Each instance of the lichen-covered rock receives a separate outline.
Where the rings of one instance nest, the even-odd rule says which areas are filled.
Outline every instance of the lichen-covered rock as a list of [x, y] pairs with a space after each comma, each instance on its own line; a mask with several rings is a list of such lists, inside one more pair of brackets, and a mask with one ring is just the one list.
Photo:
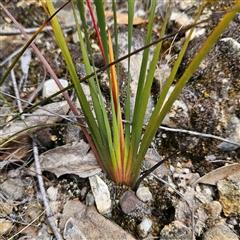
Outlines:
[[178, 221], [173, 221], [171, 224], [164, 226], [160, 234], [160, 240], [193, 240], [191, 230], [182, 223]]
[[229, 175], [227, 178], [217, 183], [217, 187], [219, 192], [219, 197], [220, 195], [219, 201], [222, 205], [224, 214], [226, 217], [232, 214], [233, 215], [239, 215], [240, 213], [240, 180], [234, 175]]
[[219, 223], [212, 228], [207, 231], [203, 236], [203, 240], [238, 240], [238, 236], [230, 230], [227, 226], [222, 223]]

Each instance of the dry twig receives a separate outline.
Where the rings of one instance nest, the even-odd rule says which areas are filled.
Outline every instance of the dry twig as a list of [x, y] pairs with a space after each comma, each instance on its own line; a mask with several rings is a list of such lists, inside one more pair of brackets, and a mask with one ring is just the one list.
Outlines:
[[41, 192], [44, 205], [46, 209], [46, 215], [50, 226], [57, 240], [63, 240], [63, 239], [55, 223], [55, 219], [52, 211], [50, 207], [49, 203], [44, 186], [41, 170], [39, 159], [38, 149], [37, 145], [33, 139], [33, 150], [35, 163], [36, 171], [38, 179], [39, 187]]

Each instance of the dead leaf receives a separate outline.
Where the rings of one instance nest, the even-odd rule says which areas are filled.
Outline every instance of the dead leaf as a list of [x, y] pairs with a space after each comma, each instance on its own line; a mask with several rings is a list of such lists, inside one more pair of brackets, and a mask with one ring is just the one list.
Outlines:
[[[93, 153], [90, 149], [90, 146], [82, 140], [80, 142], [76, 142], [55, 148], [48, 151], [40, 155], [40, 163], [42, 171], [48, 171], [54, 173], [58, 177], [65, 174], [74, 174], [80, 176], [78, 177], [85, 178], [94, 175], [100, 172], [101, 170]], [[30, 171], [35, 172], [35, 166], [34, 164], [30, 167]]]
[[[42, 129], [44, 127], [43, 124], [52, 124], [58, 122], [62, 119], [59, 115], [66, 115], [69, 109], [69, 107], [66, 101], [61, 101], [63, 102], [58, 102], [49, 104], [44, 107], [33, 112], [33, 116], [27, 117], [23, 121], [19, 120], [12, 121], [10, 125], [6, 126], [2, 129], [0, 129], [0, 145], [1, 149], [0, 154], [0, 170], [6, 165], [12, 162], [15, 162], [20, 160], [26, 156], [28, 152], [32, 149], [31, 145], [31, 140], [30, 136], [38, 130]], [[56, 112], [57, 116], [45, 116], [48, 114]]]
[[[11, 162], [15, 161], [13, 162], [19, 161], [24, 157], [26, 156], [28, 152], [30, 152], [32, 148], [31, 146], [32, 146], [29, 136], [26, 136], [21, 139], [22, 140], [16, 141], [14, 141], [7, 144], [7, 147], [3, 148], [2, 147], [3, 152], [0, 156], [0, 169], [4, 168], [3, 167]], [[10, 159], [14, 161], [8, 161], [10, 160]]]
[[216, 185], [217, 182], [224, 179], [229, 175], [235, 174], [234, 175], [239, 178], [240, 178], [240, 164], [233, 164], [225, 166], [212, 171], [205, 175], [200, 178], [191, 185], [194, 186], [199, 183], [214, 185]]
[[[36, 131], [42, 128], [41, 124], [52, 124], [57, 122], [61, 120], [62, 119], [59, 115], [66, 115], [69, 109], [69, 107], [66, 101], [61, 101], [63, 102], [58, 102], [49, 104], [40, 109], [37, 109], [34, 113], [33, 111], [33, 116], [27, 117], [23, 121], [19, 120], [14, 121], [11, 125], [7, 127], [7, 126], [2, 129], [0, 129], [0, 146], [3, 147], [8, 142], [26, 137], [28, 134]], [[53, 117], [51, 116], [45, 116], [50, 113], [54, 113], [58, 114], [58, 115]], [[31, 129], [31, 132], [26, 128], [29, 128], [34, 127], [35, 125], [36, 127]]]

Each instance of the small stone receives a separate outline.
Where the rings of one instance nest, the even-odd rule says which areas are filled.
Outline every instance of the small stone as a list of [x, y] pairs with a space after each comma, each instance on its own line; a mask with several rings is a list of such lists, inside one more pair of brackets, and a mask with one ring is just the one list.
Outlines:
[[150, 219], [146, 218], [144, 218], [142, 222], [138, 225], [138, 230], [139, 234], [142, 238], [146, 237], [150, 230], [152, 226], [152, 221]]
[[11, 200], [7, 200], [7, 201], [3, 203], [2, 201], [0, 204], [0, 214], [3, 218], [4, 217], [12, 213], [13, 208], [13, 204]]
[[[56, 83], [54, 79], [48, 79], [50, 80], [46, 80], [43, 87], [43, 98], [46, 98], [59, 91], [60, 90]], [[63, 79], [59, 79], [59, 80], [63, 87], [64, 88], [68, 86], [68, 81]], [[53, 98], [55, 99], [63, 96], [62, 95], [62, 94], [60, 94], [58, 95], [57, 96]]]
[[209, 205], [208, 210], [210, 211], [211, 215], [211, 219], [214, 220], [220, 217], [221, 211], [222, 211], [222, 207], [220, 203], [217, 201], [212, 201]]
[[93, 194], [90, 192], [88, 192], [86, 196], [86, 206], [94, 206], [95, 200]]
[[8, 179], [1, 184], [0, 187], [0, 188], [10, 199], [15, 200], [21, 200], [23, 197], [25, 193], [25, 191], [24, 184], [20, 178], [15, 178], [13, 179]]
[[10, 221], [3, 218], [1, 218], [0, 221], [0, 234], [1, 236], [8, 233], [9, 232], [10, 232], [13, 226], [11, 222]]
[[136, 190], [136, 195], [141, 201], [146, 202], [150, 201], [152, 200], [152, 196], [151, 192], [150, 192], [148, 187], [139, 187], [137, 191]]
[[[240, 133], [239, 135], [240, 129], [240, 119], [234, 115], [232, 116], [231, 117], [229, 123], [232, 134], [230, 134], [229, 139], [230, 140], [233, 142], [240, 143]], [[232, 151], [236, 150], [240, 146], [225, 142], [223, 142], [218, 145], [217, 144], [217, 148], [221, 150], [222, 151]]]
[[134, 210], [141, 205], [142, 205], [142, 203], [135, 195], [133, 191], [128, 191], [123, 194], [123, 195], [120, 199], [120, 204], [122, 211], [126, 214], [128, 214]]
[[162, 230], [161, 229], [160, 236], [160, 240], [193, 240], [192, 238], [192, 234], [191, 230], [182, 223], [178, 221], [173, 221], [171, 224], [167, 225], [166, 224]]
[[238, 221], [236, 220], [237, 219], [232, 217], [228, 219], [227, 222], [227, 223], [232, 225], [235, 226], [238, 224]]
[[10, 170], [7, 174], [7, 178], [12, 178], [19, 177], [21, 171], [19, 170], [21, 169], [16, 169], [14, 170]]
[[59, 201], [51, 201], [49, 204], [53, 213], [56, 214], [60, 213], [59, 212], [59, 210], [61, 206], [61, 202]]
[[229, 228], [225, 225], [222, 223], [216, 225], [215, 226], [207, 231], [203, 236], [203, 240], [227, 240], [238, 240], [238, 236], [234, 233], [232, 232], [230, 228]]
[[96, 175], [94, 176], [89, 177], [89, 179], [91, 187], [95, 200], [97, 208], [99, 212], [99, 213], [104, 214], [110, 213], [111, 211], [112, 201], [111, 203], [110, 193], [108, 188], [106, 184], [99, 176]]
[[58, 192], [58, 188], [53, 188], [55, 187], [51, 186], [47, 189], [48, 198], [52, 201], [56, 201], [57, 199]]

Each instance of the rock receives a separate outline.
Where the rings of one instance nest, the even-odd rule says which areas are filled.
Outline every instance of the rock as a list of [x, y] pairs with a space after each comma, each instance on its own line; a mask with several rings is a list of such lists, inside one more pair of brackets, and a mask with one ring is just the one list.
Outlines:
[[[56, 83], [54, 79], [48, 79], [50, 80], [46, 80], [43, 87], [43, 94], [42, 92], [43, 98], [46, 98], [59, 91], [60, 90]], [[59, 79], [59, 80], [63, 87], [64, 88], [68, 86], [68, 81], [64, 79]], [[62, 94], [60, 94], [53, 98], [56, 99], [62, 97]]]
[[138, 231], [139, 235], [143, 238], [147, 236], [147, 235], [151, 229], [152, 225], [152, 221], [150, 219], [146, 218], [144, 218], [142, 222], [138, 225]]
[[86, 196], [86, 200], [84, 201], [86, 201], [86, 205], [89, 206], [94, 206], [95, 200], [93, 194], [90, 192], [88, 192]]
[[73, 218], [71, 218], [66, 222], [63, 235], [64, 237], [64, 239], [69, 240], [76, 239], [83, 240], [87, 240], [86, 238], [78, 227]]
[[191, 230], [182, 223], [178, 221], [173, 221], [171, 224], [167, 225], [166, 224], [162, 230], [161, 229], [160, 236], [160, 240], [193, 240], [192, 235], [192, 234]]
[[[240, 143], [240, 119], [233, 115], [230, 120], [229, 123], [231, 130], [232, 133], [230, 134], [229, 139], [230, 140], [237, 143]], [[240, 146], [225, 142], [222, 142], [216, 147], [222, 151], [232, 151], [236, 150]]]
[[3, 218], [1, 218], [0, 221], [0, 234], [1, 236], [6, 234], [10, 232], [13, 227], [12, 223], [10, 223], [12, 222]]
[[58, 192], [58, 188], [53, 188], [55, 187], [51, 186], [47, 189], [48, 198], [52, 201], [56, 201], [57, 199]]
[[236, 41], [236, 40], [231, 37], [225, 37], [227, 38], [223, 38], [219, 41], [222, 41], [226, 43], [226, 46], [224, 46], [229, 48], [227, 48], [229, 53], [229, 54], [233, 54], [240, 57], [240, 43]]
[[220, 216], [220, 215], [222, 211], [222, 205], [217, 201], [212, 201], [208, 206], [208, 210], [210, 214], [210, 217], [213, 221], [221, 217]]
[[152, 196], [151, 192], [150, 192], [148, 187], [139, 187], [136, 192], [136, 195], [141, 201], [146, 202], [150, 201], [152, 200]]
[[0, 187], [0, 188], [10, 199], [15, 200], [20, 200], [24, 197], [25, 191], [24, 184], [20, 178], [16, 178], [12, 179], [8, 179], [1, 184]]
[[238, 178], [234, 175], [229, 175], [227, 178], [227, 179], [222, 180], [217, 183], [217, 187], [219, 192], [219, 201], [222, 205], [224, 214], [226, 217], [230, 215], [239, 215], [240, 213], [240, 183], [239, 178]]
[[107, 219], [103, 216], [99, 214], [94, 206], [87, 207], [79, 201], [67, 201], [64, 207], [62, 215], [59, 226], [59, 227], [62, 232], [65, 228], [67, 222], [70, 218], [74, 219], [69, 222], [73, 223], [73, 227], [68, 226], [72, 231], [71, 235], [76, 228], [76, 234], [79, 234], [79, 230], [86, 239], [95, 239], [102, 240], [111, 239], [115, 239], [134, 240], [134, 238], [120, 227], [118, 225]]
[[56, 214], [60, 213], [59, 212], [60, 207], [61, 209], [61, 201], [51, 201], [49, 204], [53, 213]]
[[102, 214], [106, 214], [111, 212], [112, 203], [111, 201], [109, 189], [105, 183], [99, 176], [96, 175], [94, 176], [89, 177], [89, 179], [91, 187], [95, 200], [98, 211]]
[[134, 210], [138, 207], [142, 205], [142, 203], [135, 195], [133, 191], [128, 191], [123, 194], [123, 195], [120, 199], [120, 204], [122, 211], [126, 214], [128, 214]]
[[205, 232], [203, 236], [203, 240], [234, 240], [238, 240], [238, 236], [230, 230], [227, 226], [222, 223], [218, 223], [220, 224], [217, 224], [206, 232]]
[[19, 177], [19, 176], [21, 173], [21, 171], [19, 167], [18, 169], [16, 169], [8, 171], [7, 176], [8, 180], [10, 178], [14, 178]]
[[14, 206], [11, 200], [7, 200], [6, 202], [0, 202], [0, 213], [1, 217], [4, 217], [12, 213], [13, 209], [13, 205]]

